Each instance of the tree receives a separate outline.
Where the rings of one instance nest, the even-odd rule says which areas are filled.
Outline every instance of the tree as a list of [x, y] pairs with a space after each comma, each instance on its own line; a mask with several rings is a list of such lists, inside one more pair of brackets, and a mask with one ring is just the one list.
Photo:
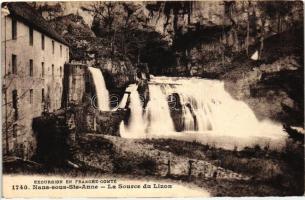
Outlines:
[[[13, 99], [8, 99], [8, 92], [13, 92], [12, 87], [15, 83], [15, 79], [10, 72], [5, 72], [3, 77], [2, 94], [4, 98], [4, 102], [2, 104], [2, 112], [3, 118], [2, 131], [5, 138], [3, 141], [3, 145], [5, 145], [5, 150], [4, 155], [8, 155], [12, 152], [9, 151], [9, 139], [13, 137], [19, 138], [17, 132], [24, 129], [26, 127], [22, 123], [18, 123], [26, 118], [26, 116], [20, 108], [20, 102], [24, 102], [24, 100], [27, 96], [29, 92], [30, 88], [23, 88], [21, 94], [20, 91], [16, 94], [16, 102], [13, 102]], [[18, 63], [17, 69], [23, 69], [18, 71], [18, 77], [23, 78], [27, 74], [24, 69], [22, 68], [20, 63]], [[13, 150], [17, 151], [17, 155], [23, 157], [24, 153], [21, 147]], [[13, 107], [15, 103], [15, 108]]]
[[247, 10], [247, 28], [246, 43], [246, 53], [248, 57], [249, 54], [249, 45], [250, 29], [250, 17], [251, 3], [252, 2], [248, 1]]
[[136, 56], [130, 54], [130, 53], [139, 55], [140, 49], [143, 45], [141, 39], [137, 39], [137, 35], [141, 27], [145, 27], [147, 21], [146, 17], [142, 12], [141, 5], [133, 2], [96, 2], [87, 7], [82, 7], [83, 10], [88, 12], [92, 14], [94, 18], [92, 29], [98, 37], [102, 38], [106, 38], [105, 43], [110, 50], [111, 55], [118, 54], [122, 54], [130, 56], [131, 58]]
[[[106, 57], [110, 57], [110, 59], [115, 59], [117, 58], [122, 60], [127, 59], [133, 63], [150, 62], [150, 67], [158, 65], [163, 66], [166, 61], [161, 62], [161, 58], [167, 60], [172, 58], [167, 42], [164, 41], [161, 34], [157, 33], [153, 27], [149, 27], [148, 23], [149, 21], [142, 3], [136, 2], [111, 2], [111, 8], [112, 12], [108, 13], [109, 2], [105, 4], [105, 2], [96, 2], [87, 7], [82, 7], [83, 10], [89, 12], [94, 18], [92, 26], [92, 29], [97, 37], [95, 44], [96, 54], [99, 58]], [[112, 21], [111, 25], [107, 22]]]
[[260, 17], [261, 23], [260, 46], [259, 55], [259, 59], [263, 58], [262, 57], [263, 50], [264, 46], [265, 32], [266, 34], [265, 28], [267, 18], [268, 19], [273, 20], [271, 19], [276, 19], [277, 21], [277, 33], [283, 32], [282, 27], [282, 20], [283, 18], [291, 13], [292, 5], [292, 3], [288, 1], [265, 1], [263, 2], [259, 1], [258, 4], [259, 9], [260, 7], [261, 13]]
[[96, 17], [100, 19], [104, 26], [104, 27], [108, 29], [108, 33], [109, 31], [110, 33], [113, 28], [113, 24], [116, 14], [119, 14], [115, 12], [115, 3], [113, 2], [100, 2], [100, 1], [92, 4], [90, 8], [84, 8], [82, 9], [93, 13], [94, 17]]
[[266, 16], [273, 19], [275, 18], [277, 22], [277, 33], [283, 32], [282, 31], [282, 24], [284, 17], [290, 14], [291, 12], [292, 7], [292, 3], [288, 1], [267, 1], [265, 2], [259, 2], [260, 7]]
[[34, 2], [31, 4], [33, 8], [37, 10], [40, 14], [46, 13], [45, 19], [46, 18], [47, 20], [51, 20], [62, 15], [63, 14], [63, 10], [60, 3], [52, 4], [48, 3], [40, 4], [36, 2]]

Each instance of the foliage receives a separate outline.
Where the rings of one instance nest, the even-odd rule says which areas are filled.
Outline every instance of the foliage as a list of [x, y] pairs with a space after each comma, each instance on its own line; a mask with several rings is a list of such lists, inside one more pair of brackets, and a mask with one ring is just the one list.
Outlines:
[[50, 20], [63, 15], [63, 10], [60, 4], [60, 3], [53, 4], [43, 3], [45, 4], [40, 4], [37, 2], [31, 2], [32, 6], [40, 13], [44, 13], [44, 12], [48, 14], [46, 17], [47, 20]]
[[[94, 18], [92, 28], [97, 37], [102, 38], [104, 47], [103, 51], [98, 51], [98, 57], [102, 56], [99, 54], [107, 54], [107, 56], [112, 58], [117, 57], [126, 57], [134, 63], [144, 62], [149, 63], [149, 67], [161, 66], [164, 65], [161, 61], [168, 57], [174, 57], [169, 50], [168, 44], [164, 41], [161, 35], [148, 26], [148, 19], [144, 12], [144, 7], [140, 3], [128, 2], [96, 2], [87, 7], [82, 7], [83, 10], [91, 13]], [[172, 61], [164, 64], [166, 65], [172, 63]], [[107, 53], [104, 52], [106, 48]]]

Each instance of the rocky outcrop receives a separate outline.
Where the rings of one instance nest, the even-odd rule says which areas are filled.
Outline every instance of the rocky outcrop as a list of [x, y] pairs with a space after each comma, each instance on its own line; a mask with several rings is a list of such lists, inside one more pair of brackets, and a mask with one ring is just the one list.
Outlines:
[[[292, 125], [303, 125], [303, 111], [304, 105], [303, 100], [303, 67], [304, 63], [303, 58], [303, 48], [298, 44], [303, 42], [303, 29], [296, 28], [270, 37], [264, 40], [264, 52], [259, 62], [250, 60], [244, 57], [233, 58], [231, 63], [221, 77], [225, 82], [225, 88], [236, 98], [245, 101], [255, 112], [259, 119], [269, 118]], [[254, 45], [250, 49], [256, 50], [259, 45]]]
[[149, 25], [155, 27], [156, 31], [160, 32], [170, 43], [175, 43], [176, 37], [183, 35], [201, 26], [213, 27], [225, 25], [229, 25], [230, 22], [224, 18], [224, 14], [225, 6], [224, 2], [219, 1], [215, 2], [195, 1], [197, 2], [185, 1], [187, 2], [150, 2], [146, 3], [146, 7], [149, 11]]
[[[108, 14], [112, 18], [111, 24], [97, 16], [87, 21], [88, 15], [92, 14], [92, 4], [86, 3], [70, 4], [58, 3], [42, 4], [60, 8], [60, 17], [52, 18], [55, 26], [73, 45], [71, 58], [79, 60], [94, 60], [94, 54], [107, 54], [106, 59], [115, 57], [122, 61], [130, 60], [133, 64], [137, 62], [145, 62], [154, 74], [184, 75], [193, 75], [207, 77], [217, 77], [226, 65], [230, 65], [233, 56], [247, 55], [248, 57], [262, 46], [263, 51], [262, 58], [267, 52], [261, 43], [263, 39], [285, 31], [302, 24], [302, 11], [300, 2], [283, 2], [279, 3], [267, 2], [219, 1], [215, 2], [199, 1], [188, 1], [184, 2], [152, 2], [118, 3], [110, 5], [113, 12]], [[66, 34], [63, 29], [69, 28]], [[75, 14], [65, 15], [70, 12]], [[253, 45], [256, 49], [250, 49]], [[94, 34], [99, 37], [92, 37]], [[158, 62], [159, 58], [163, 62]]]
[[225, 81], [225, 88], [236, 98], [245, 101], [251, 108], [259, 119], [271, 119], [292, 125], [303, 126], [303, 111], [304, 105], [303, 100], [303, 74], [304, 72], [302, 66], [297, 61], [296, 57], [289, 56], [280, 59], [271, 64], [264, 64], [254, 68], [250, 71], [231, 72], [226, 74]]
[[127, 110], [116, 110], [118, 111], [102, 112], [97, 113], [96, 122], [96, 131], [98, 134], [111, 135], [116, 136], [120, 136], [120, 133], [119, 126], [122, 121], [126, 115]]
[[106, 84], [107, 89], [112, 93], [116, 93], [118, 91], [125, 90], [125, 87], [132, 83], [135, 83], [136, 79], [136, 74], [137, 70], [135, 65], [131, 63], [128, 59], [107, 58], [99, 58], [97, 59], [97, 63], [96, 65], [102, 70], [103, 74]]
[[[210, 2], [202, 1], [200, 2], [149, 2], [146, 6], [150, 13], [149, 18], [150, 25], [155, 26], [157, 31], [161, 33], [172, 46], [171, 46], [176, 56], [176, 60], [172, 66], [164, 66], [160, 74], [165, 73], [169, 75], [180, 76], [192, 75], [216, 78], [227, 71], [227, 66], [232, 64], [232, 58], [236, 57], [250, 57], [254, 51], [262, 49], [260, 54], [260, 60], [265, 60], [266, 57], [270, 58], [272, 53], [277, 51], [277, 47], [272, 48], [262, 40], [278, 34], [281, 35], [287, 31], [302, 25], [301, 19], [303, 16], [299, 2], [285, 2], [281, 3], [267, 2], [246, 2], [240, 1]], [[287, 38], [291, 41], [291, 37], [284, 38], [281, 36], [280, 44], [284, 47], [287, 42]], [[274, 41], [273, 44], [278, 42]]]

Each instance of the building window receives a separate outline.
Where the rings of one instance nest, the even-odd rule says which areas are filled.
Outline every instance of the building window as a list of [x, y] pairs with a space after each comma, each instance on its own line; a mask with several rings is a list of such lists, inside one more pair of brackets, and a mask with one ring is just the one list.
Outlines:
[[17, 39], [17, 20], [16, 19], [12, 19], [12, 39], [15, 40]]
[[52, 76], [54, 79], [54, 64], [52, 64]]
[[62, 77], [62, 67], [60, 65], [60, 77]]
[[30, 104], [34, 103], [33, 102], [33, 89], [30, 89]]
[[30, 46], [33, 46], [33, 28], [30, 27], [29, 30], [29, 42]]
[[17, 56], [14, 54], [12, 54], [12, 74], [17, 74]]
[[41, 64], [42, 70], [41, 75], [43, 78], [45, 74], [44, 63], [43, 61]]
[[52, 52], [54, 55], [55, 51], [55, 43], [52, 39]]
[[42, 90], [41, 96], [42, 94], [41, 98], [42, 96], [42, 104], [45, 100], [45, 98], [44, 87]]
[[29, 74], [32, 78], [33, 74], [33, 61], [31, 58], [29, 61]]
[[45, 37], [42, 33], [41, 38], [41, 45], [43, 51], [45, 48]]
[[62, 45], [60, 45], [60, 55], [62, 58]]
[[12, 93], [12, 104], [14, 111], [14, 119], [17, 120], [18, 118], [18, 101], [17, 103], [18, 99], [17, 99], [18, 97], [17, 90], [13, 90]]

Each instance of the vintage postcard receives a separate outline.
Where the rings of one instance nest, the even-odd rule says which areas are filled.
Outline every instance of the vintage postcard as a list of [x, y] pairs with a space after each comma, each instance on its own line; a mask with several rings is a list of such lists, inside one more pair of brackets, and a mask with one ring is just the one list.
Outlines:
[[234, 1], [52, 1], [2, 2], [1, 7], [2, 164], [3, 168], [2, 185], [2, 196], [6, 198], [21, 197], [197, 197], [304, 196], [304, 6], [302, 1]]

